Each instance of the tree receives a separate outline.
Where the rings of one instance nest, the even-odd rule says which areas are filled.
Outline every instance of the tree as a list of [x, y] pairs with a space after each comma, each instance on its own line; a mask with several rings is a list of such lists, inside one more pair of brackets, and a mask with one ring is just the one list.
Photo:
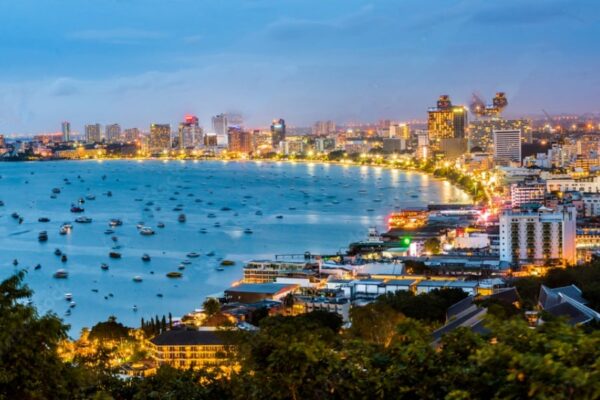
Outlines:
[[212, 316], [219, 312], [221, 308], [221, 304], [220, 303], [217, 299], [213, 298], [209, 298], [204, 301], [203, 306], [204, 311], [207, 316]]
[[441, 251], [441, 245], [439, 239], [435, 238], [430, 238], [425, 241], [424, 246], [424, 250], [429, 253], [434, 254], [439, 254]]
[[372, 303], [362, 307], [355, 307], [351, 309], [350, 314], [352, 325], [349, 331], [350, 335], [358, 339], [381, 346], [386, 347], [391, 343], [396, 331], [396, 327], [403, 318], [401, 314], [389, 306], [384, 304]]

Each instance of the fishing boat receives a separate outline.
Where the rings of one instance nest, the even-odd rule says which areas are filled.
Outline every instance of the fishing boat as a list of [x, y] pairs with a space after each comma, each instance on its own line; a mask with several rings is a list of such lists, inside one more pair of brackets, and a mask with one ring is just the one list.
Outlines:
[[223, 271], [226, 269], [222, 267], [217, 267], [216, 270], [219, 271]]
[[220, 264], [222, 266], [231, 266], [235, 265], [235, 262], [231, 260], [222, 260]]
[[82, 216], [75, 219], [75, 222], [85, 224], [91, 223], [92, 222], [92, 218], [84, 216]]
[[54, 252], [54, 253], [56, 256], [60, 256], [62, 255], [62, 251], [58, 248], [56, 248]]
[[70, 209], [71, 212], [74, 213], [81, 213], [85, 211], [84, 208], [74, 205], [72, 205]]
[[200, 256], [201, 255], [195, 252], [191, 252], [187, 254], [187, 257], [190, 258], [196, 258]]
[[61, 257], [61, 262], [63, 262], [63, 263], [68, 261], [67, 255], [63, 253]]
[[45, 223], [50, 222], [50, 219], [46, 217], [40, 217], [39, 219], [38, 217], [38, 222]]
[[113, 252], [109, 252], [109, 257], [115, 259], [119, 259], [123, 256], [120, 253], [112, 251]]
[[143, 254], [141, 258], [143, 260], [141, 261], [147, 262], [151, 261], [151, 257], [147, 254]]
[[20, 215], [18, 213], [14, 212], [11, 215], [11, 217], [14, 219], [19, 219], [20, 217]]
[[41, 268], [41, 264], [37, 264], [34, 268], [36, 270], [40, 270]]
[[52, 193], [57, 194], [61, 193], [61, 189], [59, 188], [53, 188], [52, 191]]
[[180, 278], [184, 275], [180, 272], [174, 271], [170, 272], [169, 272], [165, 275], [169, 278]]
[[63, 269], [58, 269], [53, 275], [54, 278], [59, 279], [64, 279], [68, 278], [68, 273], [67, 271]]
[[216, 218], [216, 215], [213, 213], [209, 213], [208, 215], [207, 213], [207, 218]]
[[275, 217], [278, 219], [283, 219], [283, 215], [279, 215]]
[[253, 233], [252, 229], [248, 228], [247, 227], [244, 231], [245, 234], [251, 234]]
[[123, 225], [123, 224], [122, 220], [114, 218], [109, 221], [109, 226], [111, 227], [115, 227]]
[[255, 212], [255, 215], [260, 216], [264, 215], [262, 214], [264, 213], [260, 210], [259, 210]]
[[70, 301], [72, 300], [73, 296], [71, 293], [66, 293], [64, 296], [65, 300]]
[[103, 263], [102, 263], [100, 267], [101, 267], [101, 269], [105, 271], [109, 269], [109, 266], [107, 264]]
[[166, 225], [162, 222], [158, 222], [157, 225], [158, 228], [164, 228], [165, 226]]
[[41, 242], [46, 242], [48, 240], [48, 236], [47, 231], [41, 231], [38, 236], [38, 241]]
[[90, 195], [86, 195], [86, 199], [89, 200], [95, 200], [96, 198], [96, 196], [92, 194], [88, 194]]
[[182, 213], [178, 217], [178, 221], [181, 223], [186, 222], [186, 215]]
[[142, 280], [143, 280], [141, 276], [138, 275], [133, 277], [133, 281], [137, 283], [142, 282]]

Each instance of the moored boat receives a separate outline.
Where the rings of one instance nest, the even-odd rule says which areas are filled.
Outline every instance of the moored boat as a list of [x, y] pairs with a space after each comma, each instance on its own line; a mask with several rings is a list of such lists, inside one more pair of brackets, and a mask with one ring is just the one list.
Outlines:
[[67, 271], [63, 269], [58, 269], [53, 275], [54, 278], [61, 279], [65, 279], [68, 277], [68, 273]]

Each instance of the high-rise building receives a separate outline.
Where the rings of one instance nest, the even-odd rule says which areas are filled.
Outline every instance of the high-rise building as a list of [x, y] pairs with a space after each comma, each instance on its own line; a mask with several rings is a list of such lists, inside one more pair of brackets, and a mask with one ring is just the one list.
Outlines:
[[273, 120], [271, 127], [272, 141], [272, 145], [273, 149], [278, 149], [281, 142], [286, 139], [286, 127], [285, 122], [282, 118], [278, 120]]
[[149, 148], [152, 153], [160, 152], [171, 149], [171, 129], [169, 124], [158, 124], [152, 123], [150, 129]]
[[546, 184], [542, 182], [526, 180], [527, 181], [511, 184], [511, 204], [512, 208], [519, 208], [526, 204], [544, 204], [546, 189]]
[[272, 145], [273, 141], [272, 138], [272, 134], [270, 130], [255, 130], [252, 135], [253, 151], [260, 154], [266, 154], [273, 151]]
[[549, 265], [553, 263], [562, 264], [574, 264], [576, 260], [576, 207], [565, 207], [558, 211], [541, 207], [536, 211], [505, 211], [500, 217], [500, 260], [510, 262], [515, 264], [520, 263]]
[[405, 123], [394, 123], [389, 126], [389, 137], [392, 138], [402, 139], [409, 140], [410, 138], [410, 132], [409, 125]]
[[471, 148], [477, 147], [484, 151], [491, 151], [493, 144], [493, 130], [515, 130], [520, 129], [522, 133], [522, 138], [523, 142], [527, 143], [531, 142], [531, 134], [532, 132], [530, 120], [522, 119], [509, 120], [502, 118], [481, 118], [470, 123], [468, 131], [469, 143]]
[[62, 141], [65, 142], [69, 142], [71, 139], [71, 129], [70, 122], [66, 121], [63, 121], [61, 125], [62, 131]]
[[201, 147], [203, 144], [203, 133], [202, 129], [199, 125], [199, 121], [197, 117], [193, 115], [186, 115], [183, 122], [179, 123], [178, 140], [178, 146], [180, 149]]
[[441, 139], [460, 138], [465, 138], [468, 125], [468, 112], [466, 107], [462, 106], [453, 106], [448, 95], [441, 95], [436, 106], [428, 110], [428, 126], [429, 136], [433, 144], [437, 144]]
[[493, 130], [494, 144], [494, 161], [501, 164], [505, 163], [516, 162], [521, 163], [521, 130]]
[[321, 136], [322, 135], [327, 135], [336, 131], [336, 125], [334, 121], [329, 120], [327, 121], [318, 121], [314, 124], [312, 132], [315, 135]]
[[130, 129], [125, 129], [123, 132], [123, 137], [124, 141], [129, 142], [134, 142], [139, 140], [141, 135], [139, 129], [137, 128], [128, 128]]
[[219, 114], [219, 115], [212, 117], [212, 126], [213, 132], [217, 134], [218, 135], [227, 135], [228, 129], [228, 121], [227, 116], [223, 114]]
[[251, 132], [246, 131], [238, 127], [230, 127], [228, 134], [228, 150], [232, 152], [245, 153], [247, 154], [252, 152], [252, 136]]
[[97, 123], [93, 124], [85, 125], [85, 134], [86, 142], [91, 143], [96, 143], [101, 142], [101, 125]]
[[121, 140], [121, 127], [120, 125], [115, 123], [116, 124], [112, 124], [106, 125], [105, 130], [105, 137], [108, 143], [113, 143], [117, 142]]

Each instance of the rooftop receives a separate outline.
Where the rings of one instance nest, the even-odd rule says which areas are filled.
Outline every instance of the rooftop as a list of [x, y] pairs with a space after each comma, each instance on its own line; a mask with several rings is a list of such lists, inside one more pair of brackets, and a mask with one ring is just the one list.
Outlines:
[[241, 285], [231, 287], [224, 292], [252, 293], [271, 294], [276, 294], [282, 291], [294, 289], [299, 285], [295, 284], [269, 283], [258, 283], [256, 284], [246, 283], [239, 284]]
[[151, 339], [150, 342], [158, 346], [182, 346], [205, 345], [218, 345], [223, 344], [223, 341], [216, 330], [206, 329], [201, 330], [181, 329], [174, 329], [165, 332]]

